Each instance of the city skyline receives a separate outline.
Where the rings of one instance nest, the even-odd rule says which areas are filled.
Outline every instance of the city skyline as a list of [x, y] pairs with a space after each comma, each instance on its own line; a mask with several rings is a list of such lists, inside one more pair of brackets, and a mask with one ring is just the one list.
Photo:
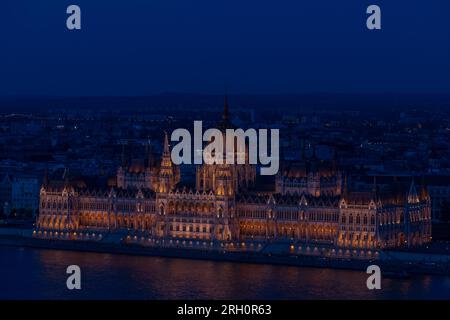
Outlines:
[[[169, 318], [273, 317], [286, 310], [291, 316], [303, 308], [297, 300], [409, 300], [450, 299], [450, 40], [450, 1], [372, 0], [213, 0], [95, 0], [1, 0], [0, 21], [0, 300], [147, 300], [145, 311]], [[361, 315], [346, 306], [342, 314]], [[386, 310], [373, 305], [366, 310]], [[340, 313], [335, 304], [328, 309]], [[322, 310], [314, 304], [314, 312]]]
[[[419, 108], [378, 108], [376, 113], [367, 108], [329, 108], [324, 98], [323, 108], [292, 108], [288, 100], [264, 99], [212, 96], [206, 102], [203, 96], [177, 96], [165, 95], [149, 104], [148, 99], [124, 98], [5, 99], [5, 106], [26, 105], [24, 113], [4, 111], [0, 113], [0, 207], [4, 243], [9, 243], [12, 232], [16, 245], [30, 244], [50, 248], [69, 249], [144, 255], [193, 258], [200, 256], [215, 260], [231, 260], [320, 267], [365, 269], [369, 263], [379, 265], [383, 275], [391, 273], [395, 277], [408, 277], [417, 273], [430, 275], [448, 270], [435, 253], [447, 254], [448, 228], [450, 217], [450, 166], [448, 138], [450, 115], [446, 108], [423, 109]], [[191, 125], [195, 119], [203, 119], [206, 127], [225, 129], [237, 125], [243, 128], [280, 128], [281, 166], [277, 176], [261, 177], [252, 165], [174, 165], [171, 160], [167, 132]], [[366, 286], [348, 274], [353, 297], [383, 297], [385, 293], [365, 293]], [[79, 293], [89, 299], [94, 291], [100, 297], [121, 297], [120, 291], [101, 292], [90, 289]], [[292, 297], [288, 292], [267, 290], [248, 297]], [[23, 292], [22, 296], [54, 297], [57, 291], [41, 293], [32, 288]], [[84, 252], [76, 258], [82, 271], [101, 268], [101, 264], [85, 265]], [[444, 297], [440, 283], [436, 278], [434, 295]], [[44, 255], [40, 264], [52, 263], [52, 255]], [[153, 293], [155, 297], [168, 297], [167, 293], [160, 290]], [[420, 263], [423, 255], [432, 260], [432, 265]], [[30, 281], [53, 281], [43, 276], [38, 276]], [[64, 262], [69, 251], [63, 250], [58, 255]], [[383, 287], [397, 284], [388, 279], [383, 281]], [[199, 278], [195, 283], [208, 287], [208, 282]], [[13, 251], [1, 251], [16, 261]], [[321, 296], [341, 297], [324, 291]], [[54, 274], [54, 281], [60, 281], [60, 274]], [[291, 105], [300, 102], [291, 96]], [[21, 296], [13, 288], [12, 296]], [[181, 291], [172, 295], [185, 297]], [[401, 256], [407, 250], [409, 259]], [[142, 280], [147, 275], [137, 272]], [[412, 288], [408, 295], [417, 295]], [[146, 294], [139, 290], [132, 295]], [[181, 265], [176, 273], [183, 274]]]

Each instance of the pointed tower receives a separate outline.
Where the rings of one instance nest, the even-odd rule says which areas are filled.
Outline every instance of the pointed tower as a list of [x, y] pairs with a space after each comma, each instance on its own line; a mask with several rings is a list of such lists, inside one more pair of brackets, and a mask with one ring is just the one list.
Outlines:
[[64, 170], [63, 176], [64, 182], [64, 186], [67, 187], [70, 185], [69, 173], [69, 169], [66, 167]]
[[228, 95], [226, 94], [224, 98], [224, 105], [222, 114], [221, 119], [217, 125], [216, 127], [223, 132], [225, 132], [226, 129], [234, 129], [235, 127], [231, 121], [230, 119], [229, 106], [228, 99]]
[[162, 193], [166, 193], [173, 189], [178, 182], [179, 182], [180, 178], [179, 168], [175, 166], [172, 162], [170, 152], [167, 132], [165, 130], [164, 144], [159, 175], [159, 189], [158, 191]]
[[416, 186], [415, 188], [414, 177], [411, 181], [411, 182], [408, 194], [408, 204], [416, 204], [420, 202], [420, 200], [417, 191]]

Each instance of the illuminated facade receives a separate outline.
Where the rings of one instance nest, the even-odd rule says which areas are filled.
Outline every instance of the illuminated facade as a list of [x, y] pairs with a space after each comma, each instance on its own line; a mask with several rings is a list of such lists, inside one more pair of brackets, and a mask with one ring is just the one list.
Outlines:
[[[312, 244], [327, 245], [334, 248], [368, 250], [419, 245], [431, 241], [430, 199], [425, 190], [416, 186], [413, 181], [406, 189], [395, 185], [383, 188], [375, 186], [368, 192], [348, 192], [346, 179], [333, 162], [318, 161], [314, 158], [284, 164], [272, 183], [272, 188], [264, 191], [258, 183], [255, 167], [249, 164], [237, 165], [202, 165], [197, 168], [195, 188], [178, 187], [180, 179], [180, 169], [171, 162], [167, 135], [165, 135], [163, 154], [157, 164], [149, 160], [147, 166], [134, 164], [118, 167], [115, 186], [91, 190], [82, 183], [71, 181], [67, 178], [63, 181], [44, 181], [40, 193], [40, 213], [37, 219], [37, 234], [42, 237], [58, 234], [69, 235], [69, 239], [84, 239], [82, 235], [102, 234], [113, 235], [125, 235], [140, 239], [177, 239], [185, 241], [232, 242], [241, 243], [246, 241], [267, 242], [281, 241], [296, 244]], [[223, 129], [229, 126], [228, 107], [225, 103], [225, 111], [219, 127]]]

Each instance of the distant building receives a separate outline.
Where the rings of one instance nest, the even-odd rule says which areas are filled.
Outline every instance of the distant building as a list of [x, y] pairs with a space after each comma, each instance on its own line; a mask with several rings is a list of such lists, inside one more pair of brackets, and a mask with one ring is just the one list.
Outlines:
[[434, 221], [439, 222], [450, 222], [450, 176], [427, 176], [426, 179], [427, 188], [431, 199], [431, 203], [432, 217]]
[[35, 214], [37, 213], [39, 206], [40, 184], [40, 180], [35, 176], [22, 173], [17, 173], [0, 176], [0, 207], [4, 208], [7, 203], [8, 210], [22, 210], [20, 209], [28, 210]]
[[9, 174], [2, 174], [4, 175], [0, 175], [0, 208], [4, 206], [7, 203], [9, 205], [11, 204], [12, 196], [12, 176]]
[[12, 178], [10, 174], [5, 174], [2, 176], [0, 176], [0, 205], [2, 205], [2, 207], [5, 202], [11, 203], [12, 187]]
[[14, 177], [12, 184], [11, 201], [11, 207], [14, 209], [23, 209], [30, 210], [33, 214], [37, 213], [39, 206], [39, 198], [40, 182], [38, 178], [34, 176], [19, 175]]

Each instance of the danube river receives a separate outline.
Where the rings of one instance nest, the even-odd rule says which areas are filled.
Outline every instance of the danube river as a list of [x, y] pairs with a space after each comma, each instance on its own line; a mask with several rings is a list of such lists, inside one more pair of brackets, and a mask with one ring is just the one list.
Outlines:
[[[430, 276], [414, 276], [408, 279], [383, 279], [381, 291], [369, 291], [366, 286], [367, 275], [363, 272], [340, 270], [263, 265], [150, 257], [143, 257], [119, 255], [10, 247], [0, 247], [0, 299], [450, 299], [450, 277]], [[81, 269], [81, 290], [70, 291], [66, 287], [66, 269], [68, 265], [78, 265]]]

